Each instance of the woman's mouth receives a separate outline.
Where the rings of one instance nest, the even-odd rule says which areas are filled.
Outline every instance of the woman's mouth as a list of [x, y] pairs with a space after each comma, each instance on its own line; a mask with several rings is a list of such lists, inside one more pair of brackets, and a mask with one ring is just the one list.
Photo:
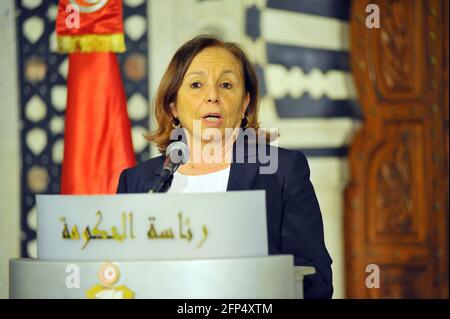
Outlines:
[[202, 121], [206, 126], [211, 127], [220, 127], [223, 121], [223, 117], [222, 116], [220, 113], [208, 113], [202, 117]]

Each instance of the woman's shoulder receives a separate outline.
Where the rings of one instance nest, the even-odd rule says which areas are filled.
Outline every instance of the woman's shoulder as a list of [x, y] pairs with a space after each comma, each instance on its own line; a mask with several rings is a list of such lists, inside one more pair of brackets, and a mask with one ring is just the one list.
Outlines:
[[268, 144], [266, 144], [265, 154], [270, 157], [279, 161], [279, 163], [286, 164], [291, 163], [295, 163], [301, 165], [308, 165], [307, 159], [303, 152], [299, 150], [289, 149]]
[[294, 172], [302, 174], [303, 173], [309, 173], [309, 166], [305, 155], [299, 150], [293, 150], [268, 144], [260, 145], [259, 143], [256, 155], [258, 164], [264, 172], [263, 174], [275, 174], [283, 180], [291, 178]]
[[163, 156], [159, 156], [154, 158], [149, 159], [137, 165], [123, 170], [119, 178], [117, 193], [140, 193], [148, 191], [145, 186], [148, 182], [152, 180], [158, 170], [159, 171], [161, 169], [163, 162]]
[[160, 156], [154, 157], [144, 161], [132, 167], [128, 168], [123, 171], [125, 171], [127, 175], [138, 175], [147, 174], [147, 176], [157, 171], [161, 168], [164, 158], [161, 154]]

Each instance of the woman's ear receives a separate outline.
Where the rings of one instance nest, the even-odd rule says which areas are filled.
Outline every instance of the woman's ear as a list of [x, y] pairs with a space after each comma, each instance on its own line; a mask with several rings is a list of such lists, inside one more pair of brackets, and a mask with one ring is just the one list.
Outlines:
[[174, 102], [171, 102], [170, 105], [170, 109], [173, 117], [178, 118], [177, 110]]
[[243, 114], [245, 114], [248, 106], [250, 102], [250, 95], [248, 91], [247, 90], [245, 97], [244, 96], [243, 110]]

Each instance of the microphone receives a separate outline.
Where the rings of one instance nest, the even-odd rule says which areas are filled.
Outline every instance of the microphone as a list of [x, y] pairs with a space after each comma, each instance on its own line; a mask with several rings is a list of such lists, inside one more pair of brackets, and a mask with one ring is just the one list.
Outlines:
[[186, 163], [189, 159], [189, 149], [187, 145], [180, 141], [171, 143], [166, 150], [166, 157], [164, 161], [159, 180], [153, 188], [149, 191], [150, 193], [167, 192], [171, 184], [173, 177], [174, 172], [177, 170], [180, 165]]

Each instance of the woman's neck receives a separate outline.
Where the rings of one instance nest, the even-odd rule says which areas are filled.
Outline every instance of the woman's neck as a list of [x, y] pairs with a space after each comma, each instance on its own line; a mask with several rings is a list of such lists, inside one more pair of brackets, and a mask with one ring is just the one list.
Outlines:
[[180, 166], [178, 170], [181, 173], [187, 175], [201, 175], [215, 172], [230, 167], [232, 159], [232, 154], [234, 139], [229, 139], [226, 141], [206, 141], [204, 140], [195, 142], [198, 144], [192, 143], [188, 143], [190, 153], [190, 157], [188, 162]]

